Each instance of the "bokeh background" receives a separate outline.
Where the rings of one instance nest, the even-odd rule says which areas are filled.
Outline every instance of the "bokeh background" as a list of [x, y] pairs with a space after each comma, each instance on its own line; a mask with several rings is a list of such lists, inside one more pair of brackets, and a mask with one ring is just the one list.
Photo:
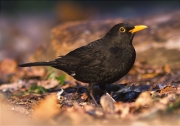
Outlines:
[[20, 61], [23, 57], [27, 57], [31, 54], [36, 51], [39, 46], [51, 41], [51, 29], [64, 22], [74, 21], [81, 20], [101, 20], [119, 18], [128, 19], [140, 17], [157, 14], [164, 14], [172, 11], [176, 11], [180, 10], [180, 4], [179, 0], [174, 0], [144, 1], [69, 1], [61, 0], [63, 1], [54, 0], [50, 1], [42, 0], [44, 1], [36, 0], [25, 0], [13, 1], [1, 0], [0, 21], [0, 61], [5, 58], [13, 58]]
[[[117, 1], [113, 0], [105, 1], [101, 0], [97, 1], [83, 0], [79, 1], [61, 0], [0, 0], [0, 124], [11, 124], [20, 126], [27, 125], [38, 125], [42, 124], [44, 126], [53, 124], [70, 125], [104, 124], [117, 125], [117, 124], [132, 125], [144, 124], [148, 126], [152, 124], [158, 125], [167, 124], [171, 126], [180, 124], [180, 108], [180, 96], [180, 54], [180, 0], [133, 0], [135, 1], [125, 0]], [[106, 99], [101, 104], [104, 110], [91, 106], [86, 90], [85, 84], [78, 82], [78, 86], [71, 77], [67, 76], [59, 70], [55, 70], [49, 67], [44, 68], [42, 67], [21, 68], [16, 64], [35, 61], [42, 61], [51, 60], [58, 56], [66, 53], [82, 45], [97, 39], [106, 33], [113, 25], [122, 21], [147, 25], [148, 29], [142, 31], [132, 40], [137, 53], [137, 59], [131, 71], [113, 86], [107, 86], [108, 90], [115, 96], [117, 101], [124, 101], [115, 103], [111, 100]], [[57, 93], [63, 97], [57, 103], [56, 92], [62, 89], [64, 89], [64, 94]], [[95, 85], [94, 96], [100, 97], [102, 92]], [[172, 69], [176, 65], [179, 69]], [[132, 103], [128, 102], [136, 101]]]

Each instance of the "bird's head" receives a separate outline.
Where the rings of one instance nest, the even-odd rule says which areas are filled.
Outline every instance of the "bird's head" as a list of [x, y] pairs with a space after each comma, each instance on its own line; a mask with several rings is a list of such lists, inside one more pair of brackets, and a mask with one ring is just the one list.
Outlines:
[[111, 38], [112, 42], [126, 44], [132, 44], [132, 40], [134, 36], [135, 33], [144, 29], [148, 28], [147, 26], [143, 25], [136, 25], [136, 26], [126, 23], [120, 23], [111, 28], [109, 32], [106, 35], [106, 36]]

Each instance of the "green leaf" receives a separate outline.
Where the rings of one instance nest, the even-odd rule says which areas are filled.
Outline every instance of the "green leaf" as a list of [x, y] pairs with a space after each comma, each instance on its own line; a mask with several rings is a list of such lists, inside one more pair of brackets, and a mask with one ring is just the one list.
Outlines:
[[47, 91], [43, 86], [33, 85], [28, 89], [27, 93], [28, 92], [29, 93], [33, 93], [42, 94], [47, 92]]
[[60, 76], [55, 79], [57, 80], [63, 85], [65, 82], [66, 75], [64, 74]]
[[50, 75], [49, 73], [48, 79], [55, 79], [56, 77], [56, 75], [53, 68], [51, 67], [49, 67]]
[[63, 85], [65, 82], [66, 75], [64, 74], [58, 77], [57, 78], [54, 70], [54, 68], [50, 67], [49, 66], [50, 75], [49, 73], [48, 79], [55, 79], [59, 81], [59, 83]]
[[176, 98], [174, 102], [169, 103], [168, 107], [167, 108], [166, 112], [170, 112], [168, 113], [176, 111], [179, 109], [180, 109], [180, 96]]

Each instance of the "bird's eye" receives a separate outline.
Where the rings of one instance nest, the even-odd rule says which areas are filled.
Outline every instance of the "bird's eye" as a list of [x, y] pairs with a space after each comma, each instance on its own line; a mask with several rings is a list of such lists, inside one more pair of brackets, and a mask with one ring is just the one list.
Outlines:
[[124, 27], [120, 27], [119, 31], [120, 29], [120, 32], [125, 32], [126, 31]]

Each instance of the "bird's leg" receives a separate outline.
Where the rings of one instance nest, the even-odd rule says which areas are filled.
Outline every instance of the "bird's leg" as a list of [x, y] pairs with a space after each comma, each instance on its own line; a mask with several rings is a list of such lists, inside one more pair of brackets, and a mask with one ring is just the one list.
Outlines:
[[93, 95], [93, 88], [95, 84], [93, 83], [89, 84], [89, 87], [88, 88], [90, 97], [92, 98], [96, 106], [100, 106], [99, 105], [96, 101]]

